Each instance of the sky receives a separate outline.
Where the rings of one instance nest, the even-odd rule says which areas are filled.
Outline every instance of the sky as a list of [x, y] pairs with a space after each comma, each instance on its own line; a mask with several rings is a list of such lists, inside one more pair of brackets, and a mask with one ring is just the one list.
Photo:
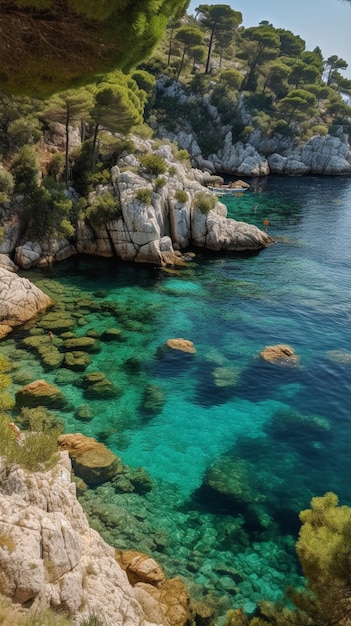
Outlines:
[[325, 59], [335, 54], [345, 60], [349, 66], [346, 71], [341, 72], [345, 78], [351, 78], [351, 2], [345, 2], [339, 0], [222, 0], [218, 2], [213, 1], [191, 0], [188, 10], [188, 14], [194, 14], [196, 7], [200, 4], [229, 4], [233, 9], [242, 13], [243, 17], [243, 27], [257, 26], [261, 20], [268, 20], [275, 27], [290, 30], [296, 35], [300, 35], [305, 41], [307, 50], [312, 50], [317, 46], [319, 46]]

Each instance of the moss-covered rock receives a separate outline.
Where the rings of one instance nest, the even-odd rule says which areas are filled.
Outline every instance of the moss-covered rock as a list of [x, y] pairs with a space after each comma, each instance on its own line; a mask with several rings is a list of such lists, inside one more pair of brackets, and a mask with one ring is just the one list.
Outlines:
[[86, 352], [75, 350], [74, 351], [66, 353], [64, 357], [64, 366], [69, 369], [80, 372], [85, 370], [91, 362], [91, 356]]
[[101, 340], [105, 341], [106, 342], [113, 341], [117, 341], [119, 342], [124, 341], [123, 333], [122, 333], [121, 329], [117, 328], [109, 328], [104, 331], [101, 336]]
[[75, 324], [73, 319], [69, 316], [61, 311], [56, 311], [49, 313], [38, 322], [37, 326], [45, 330], [53, 332], [54, 334], [58, 334], [66, 332], [72, 329]]
[[94, 418], [94, 414], [91, 408], [88, 404], [83, 404], [76, 409], [75, 413], [75, 417], [76, 419], [84, 422], [88, 422], [92, 420]]
[[22, 342], [22, 346], [33, 351], [38, 355], [45, 370], [50, 370], [58, 368], [63, 363], [64, 355], [59, 350], [53, 341], [52, 337], [46, 334], [42, 335], [27, 336]]
[[92, 337], [74, 337], [69, 339], [65, 339], [63, 343], [64, 349], [68, 351], [81, 351], [89, 353], [98, 353], [100, 350], [100, 345], [98, 340]]
[[79, 386], [83, 387], [85, 396], [90, 399], [97, 398], [107, 398], [116, 397], [122, 394], [122, 390], [115, 385], [101, 372], [92, 372], [83, 376], [78, 382]]

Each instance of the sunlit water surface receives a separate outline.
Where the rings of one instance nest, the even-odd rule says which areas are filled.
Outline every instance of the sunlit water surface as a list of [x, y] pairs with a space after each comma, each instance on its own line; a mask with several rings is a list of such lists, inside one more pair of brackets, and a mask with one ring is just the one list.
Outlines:
[[[101, 351], [93, 356], [87, 371], [101, 371], [124, 392], [118, 398], [87, 401], [74, 378], [67, 383], [57, 370], [45, 372], [35, 355], [22, 356], [18, 367], [35, 377], [58, 383], [73, 406], [63, 415], [67, 432], [80, 432], [103, 441], [125, 464], [146, 469], [154, 484], [147, 494], [118, 493], [108, 484], [86, 492], [81, 499], [94, 525], [108, 541], [123, 549], [132, 547], [153, 554], [165, 568], [167, 576], [179, 575], [197, 598], [216, 602], [220, 624], [227, 609], [242, 606], [251, 613], [260, 599], [279, 599], [287, 584], [301, 582], [294, 546], [299, 528], [298, 511], [308, 507], [312, 496], [335, 490], [343, 503], [351, 504], [349, 477], [351, 438], [350, 392], [351, 370], [351, 178], [269, 178], [259, 191], [247, 191], [240, 197], [225, 200], [230, 217], [263, 227], [264, 218], [269, 220], [269, 231], [278, 243], [255, 255], [205, 256], [200, 250], [188, 266], [170, 274], [155, 267], [130, 266], [110, 260], [86, 258], [72, 259], [47, 271], [31, 271], [24, 275], [55, 297], [59, 305], [76, 314], [74, 334], [82, 336], [90, 329], [120, 328], [124, 342], [101, 342]], [[292, 346], [301, 360], [298, 368], [282, 367], [265, 363], [258, 353], [267, 345], [282, 343]], [[161, 350], [167, 339], [179, 337], [193, 341], [197, 351], [195, 355]], [[2, 352], [11, 357], [28, 331], [21, 330], [2, 343]], [[145, 409], [145, 392], [151, 384], [162, 400], [153, 412]], [[89, 403], [95, 417], [87, 423], [76, 419], [74, 407]], [[110, 302], [119, 304], [120, 316], [108, 314]], [[77, 305], [84, 298], [94, 302], [97, 310]], [[107, 506], [110, 519], [98, 512]]]

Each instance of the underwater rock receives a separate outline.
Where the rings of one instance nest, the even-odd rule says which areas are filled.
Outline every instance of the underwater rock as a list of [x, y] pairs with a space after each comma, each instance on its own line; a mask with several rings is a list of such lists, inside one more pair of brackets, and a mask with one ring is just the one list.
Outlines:
[[134, 492], [140, 495], [144, 495], [152, 490], [152, 481], [150, 477], [144, 469], [140, 467], [135, 468], [131, 468], [127, 466], [123, 466], [123, 469], [121, 473], [114, 477], [111, 483], [116, 492], [128, 493]]
[[75, 414], [75, 418], [81, 421], [86, 422], [90, 421], [94, 418], [94, 414], [89, 405], [85, 404], [83, 404], [76, 409]]
[[165, 401], [164, 393], [160, 386], [156, 385], [149, 384], [146, 388], [144, 392], [141, 406], [142, 410], [150, 414], [156, 415], [162, 412]]
[[168, 339], [166, 343], [166, 345], [170, 348], [174, 350], [178, 350], [184, 352], [194, 354], [197, 352], [193, 342], [190, 341], [186, 339], [180, 338], [177, 338], [173, 339]]
[[18, 390], [15, 395], [16, 403], [17, 408], [22, 406], [31, 407], [43, 406], [54, 409], [62, 409], [66, 407], [67, 403], [66, 398], [59, 388], [54, 385], [49, 383], [41, 379], [32, 382]]
[[97, 353], [100, 351], [100, 347], [99, 340], [91, 337], [74, 337], [69, 339], [65, 339], [63, 343], [64, 349], [68, 351], [80, 351], [90, 353]]
[[65, 367], [74, 371], [84, 371], [88, 366], [91, 362], [91, 356], [86, 352], [75, 350], [74, 351], [66, 353], [64, 357], [64, 365]]
[[75, 434], [63, 434], [58, 437], [58, 445], [61, 450], [67, 450], [72, 462], [73, 469], [76, 475], [89, 485], [98, 485], [110, 480], [118, 473], [122, 471], [122, 464], [119, 458], [115, 455], [103, 444], [96, 441], [95, 439], [77, 433]]
[[266, 361], [279, 365], [296, 366], [299, 364], [300, 357], [296, 355], [294, 349], [288, 345], [282, 344], [271, 346], [266, 346], [263, 351], [260, 352], [260, 356]]
[[315, 415], [305, 415], [292, 410], [287, 409], [276, 411], [264, 427], [265, 431], [275, 438], [284, 441], [289, 441], [289, 444], [302, 451], [318, 451], [320, 448], [319, 443], [323, 441], [330, 440], [331, 434], [331, 424], [326, 418]]
[[80, 380], [78, 384], [83, 387], [86, 397], [91, 398], [108, 398], [115, 397], [122, 394], [122, 390], [115, 386], [103, 373], [99, 372], [92, 372], [83, 376]]
[[60, 369], [57, 373], [54, 380], [55, 384], [63, 385], [70, 384], [74, 384], [76, 381], [76, 375], [73, 371], [66, 369]]
[[216, 367], [213, 371], [213, 379], [215, 387], [233, 387], [237, 386], [239, 377], [237, 368], [232, 367]]
[[47, 314], [38, 322], [37, 326], [45, 330], [53, 332], [54, 334], [58, 334], [66, 332], [71, 330], [74, 326], [74, 320], [69, 316], [62, 311], [54, 311]]
[[340, 350], [331, 350], [326, 352], [326, 357], [333, 362], [338, 363], [344, 365], [351, 365], [351, 353], [349, 352], [344, 351]]
[[124, 341], [124, 339], [122, 331], [118, 328], [109, 328], [104, 331], [101, 336], [101, 340], [106, 342], [113, 341], [120, 341], [118, 342]]
[[224, 454], [215, 465], [209, 469], [198, 492], [201, 499], [206, 502], [209, 507], [214, 507], [216, 511], [221, 510], [229, 512], [233, 515], [243, 515], [247, 526], [257, 530], [263, 530], [267, 528], [272, 521], [262, 505], [266, 502], [266, 498], [264, 494], [255, 489], [254, 482], [251, 475], [249, 464], [243, 459], [234, 459]]
[[53, 342], [47, 334], [41, 335], [31, 335], [22, 340], [22, 346], [26, 349], [33, 350], [39, 357], [45, 370], [50, 370], [59, 368], [63, 361], [64, 356]]

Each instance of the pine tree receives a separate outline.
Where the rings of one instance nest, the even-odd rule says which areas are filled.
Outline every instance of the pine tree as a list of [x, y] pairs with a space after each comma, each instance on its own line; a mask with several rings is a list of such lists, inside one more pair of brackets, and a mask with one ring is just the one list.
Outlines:
[[127, 72], [150, 54], [162, 36], [168, 20], [184, 13], [188, 4], [186, 0], [0, 0], [0, 50], [1, 64], [0, 87], [14, 93], [42, 96], [90, 82], [98, 72], [105, 73], [117, 68]]

